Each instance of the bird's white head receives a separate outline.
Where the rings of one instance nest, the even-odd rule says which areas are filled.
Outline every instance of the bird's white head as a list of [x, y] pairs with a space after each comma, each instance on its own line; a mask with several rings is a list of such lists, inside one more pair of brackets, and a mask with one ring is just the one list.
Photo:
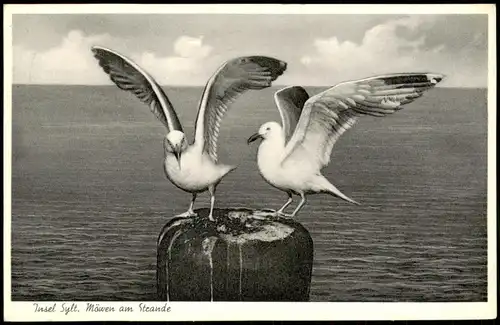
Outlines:
[[269, 122], [265, 123], [260, 127], [258, 132], [252, 135], [247, 141], [248, 144], [255, 141], [259, 139], [263, 139], [264, 140], [275, 137], [281, 135], [282, 128], [280, 124], [276, 122]]
[[188, 143], [184, 133], [177, 130], [173, 130], [167, 134], [164, 140], [164, 146], [166, 153], [174, 154], [180, 165], [180, 161], [181, 155], [188, 147]]

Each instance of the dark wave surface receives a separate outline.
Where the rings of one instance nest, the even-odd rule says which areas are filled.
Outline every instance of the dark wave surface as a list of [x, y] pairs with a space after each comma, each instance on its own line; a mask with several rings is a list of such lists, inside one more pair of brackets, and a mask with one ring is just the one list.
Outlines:
[[[484, 90], [436, 89], [393, 116], [382, 119], [368, 117], [363, 119], [336, 144], [330, 166], [323, 172], [339, 189], [364, 205], [352, 206], [328, 196], [312, 196], [298, 218], [311, 233], [315, 248], [311, 301], [486, 301], [487, 292], [486, 189], [487, 132], [486, 94]], [[135, 98], [112, 87], [27, 87], [15, 86], [13, 92], [12, 244], [12, 299], [17, 300], [155, 300], [156, 240], [160, 229], [173, 215], [186, 211], [190, 197], [177, 189], [164, 178], [162, 167], [162, 125]], [[221, 160], [241, 166], [221, 183], [218, 189], [217, 205], [277, 208], [286, 201], [286, 195], [268, 186], [259, 176], [255, 160], [255, 147], [248, 147], [244, 141], [265, 121], [280, 119], [272, 101], [273, 89], [243, 95], [223, 123], [220, 141]], [[192, 136], [196, 105], [202, 89], [166, 89], [177, 109], [188, 135]], [[208, 193], [197, 200], [197, 206], [209, 205]]]

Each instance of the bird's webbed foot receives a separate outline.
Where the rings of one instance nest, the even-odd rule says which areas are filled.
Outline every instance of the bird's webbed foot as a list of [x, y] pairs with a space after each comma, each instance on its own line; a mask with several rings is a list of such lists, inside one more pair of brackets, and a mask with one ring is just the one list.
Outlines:
[[294, 217], [294, 215], [292, 214], [287, 214], [283, 212], [278, 212], [280, 211], [276, 212], [276, 216], [282, 218], [289, 219], [293, 219]]
[[179, 215], [178, 216], [178, 217], [183, 218], [188, 218], [192, 217], [197, 216], [197, 212], [196, 214], [193, 210], [189, 210]]

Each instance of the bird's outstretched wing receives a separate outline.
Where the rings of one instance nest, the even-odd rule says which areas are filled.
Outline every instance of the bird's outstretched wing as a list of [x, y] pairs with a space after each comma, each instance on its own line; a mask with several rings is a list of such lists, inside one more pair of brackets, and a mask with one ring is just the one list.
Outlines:
[[295, 131], [286, 148], [283, 162], [291, 158], [307, 157], [309, 163], [320, 169], [328, 164], [333, 146], [339, 137], [347, 130], [354, 125], [358, 117], [363, 115], [378, 116], [385, 116], [401, 109], [403, 105], [412, 102], [427, 90], [433, 87], [443, 79], [444, 75], [429, 73], [406, 73], [377, 76], [360, 80], [341, 83], [312, 97], [306, 102]]
[[299, 86], [290, 86], [277, 91], [274, 96], [276, 105], [277, 105], [282, 121], [283, 131], [283, 135], [285, 140], [285, 144], [289, 141], [293, 134], [300, 118], [303, 107], [309, 98], [308, 94], [304, 88]]
[[207, 152], [213, 161], [217, 162], [217, 143], [219, 132], [220, 124], [231, 103], [235, 101], [239, 95], [250, 89], [260, 90], [271, 86], [272, 82], [278, 78], [286, 69], [286, 63], [277, 59], [263, 56], [250, 56], [246, 57], [241, 57], [230, 60], [223, 64], [209, 80], [205, 88], [202, 96], [196, 121], [195, 138], [195, 143], [201, 146], [205, 152]]
[[178, 130], [182, 132], [182, 127], [173, 106], [164, 92], [152, 77], [145, 71], [130, 59], [112, 50], [98, 46], [93, 46], [92, 51], [99, 64], [112, 80], [120, 89], [128, 91], [132, 93], [144, 103], [148, 105], [156, 117], [165, 125], [169, 132], [174, 130]]

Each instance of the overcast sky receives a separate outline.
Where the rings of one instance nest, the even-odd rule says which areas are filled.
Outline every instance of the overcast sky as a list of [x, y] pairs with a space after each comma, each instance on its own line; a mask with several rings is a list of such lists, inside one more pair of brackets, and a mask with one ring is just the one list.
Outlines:
[[257, 54], [272, 56], [288, 62], [288, 70], [275, 84], [287, 84], [328, 86], [342, 81], [366, 77], [377, 74], [399, 72], [435, 72], [447, 75], [442, 87], [487, 87], [487, 15], [249, 15], [143, 14], [137, 15], [113, 14], [75, 14], [41, 15], [13, 15], [13, 83], [54, 84], [112, 84], [97, 64], [90, 51], [92, 45], [105, 46], [127, 55], [148, 71], [160, 84], [203, 85], [220, 64], [232, 57]]

